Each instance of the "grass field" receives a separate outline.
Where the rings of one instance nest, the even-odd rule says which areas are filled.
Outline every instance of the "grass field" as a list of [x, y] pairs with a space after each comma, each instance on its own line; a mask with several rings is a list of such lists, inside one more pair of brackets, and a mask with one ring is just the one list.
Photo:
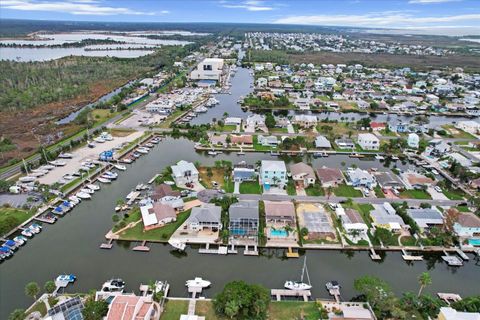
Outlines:
[[442, 128], [448, 131], [452, 137], [452, 138], [471, 139], [476, 139], [476, 137], [469, 133], [459, 129], [452, 125], [448, 124], [444, 125], [443, 124]]
[[385, 198], [385, 195], [382, 190], [380, 186], [376, 186], [374, 189], [375, 194], [377, 198]]
[[443, 188], [442, 190], [444, 195], [449, 199], [452, 200], [463, 200], [465, 196], [464, 192], [460, 190], [456, 190]]
[[431, 195], [426, 191], [424, 190], [405, 190], [401, 192], [400, 193], [400, 197], [403, 199], [432, 199]]
[[262, 189], [258, 182], [259, 181], [245, 181], [240, 184], [240, 193], [243, 194], [262, 194]]
[[187, 314], [188, 310], [188, 301], [186, 300], [167, 300], [166, 304], [165, 305], [165, 309], [161, 316], [161, 320], [178, 320], [182, 314]]
[[[208, 167], [199, 167], [198, 169], [199, 173], [199, 177], [201, 178], [203, 183], [209, 188], [214, 188], [212, 181], [215, 181], [222, 189], [227, 190], [226, 186], [225, 185], [226, 181], [225, 177], [227, 174], [224, 168]], [[208, 176], [208, 168], [210, 168], [212, 176]], [[233, 185], [232, 183], [231, 189], [233, 190]]]
[[363, 195], [361, 191], [354, 189], [354, 187], [346, 185], [347, 184], [341, 184], [334, 188], [334, 193], [336, 196], [345, 197], [355, 198], [356, 197], [362, 197]]
[[[32, 211], [28, 211], [20, 209], [0, 207], [0, 235], [6, 234], [15, 227], [19, 225], [27, 220], [36, 212]], [[8, 221], [11, 220], [11, 223]]]
[[314, 185], [307, 188], [305, 188], [305, 191], [308, 196], [323, 196], [325, 195], [325, 191], [324, 190], [320, 185], [316, 184], [314, 184]]
[[278, 148], [273, 148], [270, 146], [265, 146], [258, 144], [258, 139], [257, 135], [254, 135], [253, 138], [253, 146], [254, 150], [259, 151], [268, 151], [275, 150]]

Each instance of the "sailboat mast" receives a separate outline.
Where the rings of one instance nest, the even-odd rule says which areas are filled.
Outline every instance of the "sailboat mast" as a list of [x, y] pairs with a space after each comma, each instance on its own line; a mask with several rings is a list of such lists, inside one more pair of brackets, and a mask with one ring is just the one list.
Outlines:
[[300, 282], [303, 282], [304, 275], [305, 271], [306, 263], [306, 258], [305, 256], [304, 263], [302, 270]]

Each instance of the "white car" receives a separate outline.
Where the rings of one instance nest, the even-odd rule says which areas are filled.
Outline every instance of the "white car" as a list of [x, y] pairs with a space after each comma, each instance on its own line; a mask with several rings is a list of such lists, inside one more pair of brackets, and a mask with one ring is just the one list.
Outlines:
[[435, 191], [436, 191], [440, 193], [442, 193], [443, 192], [441, 188], [438, 186], [436, 186], [434, 187]]

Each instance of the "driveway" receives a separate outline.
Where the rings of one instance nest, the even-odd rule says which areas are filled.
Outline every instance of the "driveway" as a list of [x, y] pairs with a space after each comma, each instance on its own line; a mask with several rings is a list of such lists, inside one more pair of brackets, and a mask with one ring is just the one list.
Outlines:
[[428, 187], [427, 190], [427, 191], [432, 197], [432, 199], [437, 200], [448, 200], [448, 199], [444, 194], [437, 191], [432, 187]]
[[239, 187], [240, 189], [240, 182], [236, 181], [234, 183], [234, 189], [233, 194], [240, 194]]

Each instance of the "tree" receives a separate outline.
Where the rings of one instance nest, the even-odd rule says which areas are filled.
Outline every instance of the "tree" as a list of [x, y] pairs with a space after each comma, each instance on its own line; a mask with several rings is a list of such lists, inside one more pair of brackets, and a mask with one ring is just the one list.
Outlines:
[[38, 283], [34, 282], [29, 282], [25, 287], [25, 294], [30, 297], [32, 297], [35, 301], [37, 296], [40, 291], [40, 287], [39, 287]]
[[265, 124], [267, 127], [268, 128], [274, 128], [276, 124], [276, 121], [272, 113], [267, 113], [266, 116], [265, 120]]
[[417, 297], [421, 297], [420, 296], [424, 288], [432, 283], [432, 280], [430, 275], [428, 272], [424, 272], [419, 276], [418, 280], [420, 285], [419, 291]]
[[459, 301], [452, 303], [451, 306], [454, 309], [458, 311], [469, 312], [476, 312], [476, 313], [480, 312], [480, 295], [476, 295], [478, 296], [473, 296], [465, 298]]
[[49, 294], [51, 294], [55, 291], [56, 287], [55, 283], [53, 282], [55, 281], [47, 281], [44, 286], [44, 290]]
[[250, 285], [243, 281], [234, 281], [227, 284], [222, 291], [214, 299], [213, 303], [216, 313], [221, 316], [225, 316], [231, 319], [244, 319], [261, 320], [267, 318], [267, 312], [270, 299], [269, 291], [261, 285]]
[[328, 201], [333, 193], [333, 186], [329, 185], [331, 186], [328, 186], [326, 192], [327, 190], [327, 199]]
[[107, 315], [108, 309], [108, 302], [103, 300], [95, 301], [94, 297], [90, 296], [85, 303], [84, 310], [83, 308], [82, 313], [84, 320], [101, 320]]
[[24, 320], [26, 318], [26, 314], [24, 309], [15, 309], [9, 316], [8, 320]]
[[400, 311], [397, 305], [398, 304], [398, 300], [392, 292], [390, 286], [382, 280], [373, 276], [365, 276], [354, 280], [354, 289], [361, 293], [371, 305], [376, 314], [382, 319], [387, 318], [394, 312], [397, 318], [401, 318]]

